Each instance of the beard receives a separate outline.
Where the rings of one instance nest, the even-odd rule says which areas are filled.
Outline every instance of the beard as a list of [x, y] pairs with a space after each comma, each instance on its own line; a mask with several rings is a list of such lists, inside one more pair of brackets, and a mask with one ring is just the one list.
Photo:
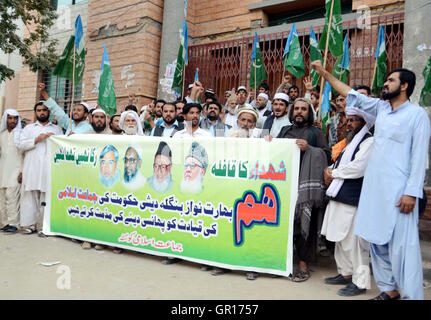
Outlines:
[[93, 123], [92, 122], [92, 126], [95, 132], [99, 133], [104, 131], [106, 127], [106, 123], [105, 123], [102, 125], [98, 126], [97, 124]]
[[106, 187], [110, 187], [120, 179], [120, 173], [119, 169], [117, 169], [114, 176], [111, 177], [107, 179], [108, 178], [105, 178], [103, 174], [102, 174], [99, 169], [99, 179], [102, 184]]
[[164, 122], [169, 125], [172, 125], [176, 120], [176, 118], [174, 118], [170, 120], [169, 121], [164, 119]]
[[238, 138], [250, 138], [253, 132], [254, 131], [249, 129], [243, 128], [238, 128], [237, 130], [238, 134]]
[[202, 187], [203, 176], [200, 173], [199, 176], [194, 179], [195, 180], [189, 181], [185, 181], [183, 176], [183, 178], [180, 185], [180, 189], [182, 192], [189, 193], [193, 193], [195, 194], [201, 192], [203, 188]]
[[125, 134], [128, 135], [136, 135], [138, 132], [137, 126], [133, 126], [133, 125], [131, 126], [126, 126], [124, 129]]
[[133, 181], [137, 175], [138, 173], [138, 169], [136, 169], [130, 176], [127, 172], [127, 169], [125, 169], [124, 174], [124, 181], [125, 183], [129, 183]]
[[185, 120], [183, 115], [178, 115], [176, 119], [177, 119], [178, 122], [184, 122], [184, 120]]
[[218, 116], [214, 114], [212, 115], [213, 114], [208, 114], [207, 118], [211, 121], [214, 121], [218, 119]]
[[149, 183], [152, 188], [157, 192], [165, 192], [169, 190], [171, 186], [172, 181], [172, 177], [170, 173], [161, 181], [161, 182], [157, 180], [155, 175], [153, 174], [149, 179]]
[[48, 121], [49, 119], [49, 114], [45, 117], [40, 116], [36, 116], [36, 118], [39, 122], [43, 123]]
[[[400, 95], [401, 91], [401, 86], [399, 86], [398, 89], [393, 92], [388, 92], [383, 91], [382, 94], [382, 99], [385, 100], [390, 100], [394, 98], [395, 98]], [[384, 85], [383, 90], [387, 89], [388, 90], [390, 89], [386, 86], [385, 87]]]
[[307, 123], [307, 122], [301, 115], [301, 119], [303, 120], [300, 121], [296, 120], [296, 116], [293, 120], [293, 123], [298, 127], [302, 127], [306, 125]]
[[353, 130], [347, 132], [346, 139], [347, 144], [348, 144], [353, 140], [357, 133], [358, 133], [362, 130], [363, 126], [358, 127], [357, 129]]

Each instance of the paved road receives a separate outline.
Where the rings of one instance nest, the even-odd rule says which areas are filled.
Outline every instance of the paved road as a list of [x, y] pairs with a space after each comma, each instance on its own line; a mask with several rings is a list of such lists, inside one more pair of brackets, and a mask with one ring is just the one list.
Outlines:
[[[328, 286], [323, 284], [323, 278], [337, 274], [333, 258], [320, 258], [319, 263], [312, 265], [312, 277], [305, 283], [294, 283], [286, 278], [272, 278], [268, 276], [261, 276], [255, 281], [247, 281], [243, 272], [234, 272], [216, 277], [200, 270], [199, 265], [183, 261], [177, 264], [166, 266], [161, 264], [161, 258], [129, 251], [119, 255], [108, 249], [101, 251], [81, 249], [80, 245], [62, 237], [39, 238], [35, 235], [8, 235], [0, 232], [0, 299], [126, 299], [165, 300], [181, 299], [192, 300], [207, 300], [211, 299], [236, 300], [250, 299], [254, 300], [307, 299], [343, 300], [362, 299], [371, 299], [379, 293], [374, 283], [366, 294], [353, 298], [342, 298], [335, 293], [342, 286]], [[427, 278], [425, 293], [425, 298], [431, 301], [431, 242], [423, 242], [422, 249], [424, 257], [425, 274]], [[50, 267], [42, 266], [38, 262], [54, 262], [58, 260], [62, 263]], [[66, 276], [70, 271], [70, 290]]]

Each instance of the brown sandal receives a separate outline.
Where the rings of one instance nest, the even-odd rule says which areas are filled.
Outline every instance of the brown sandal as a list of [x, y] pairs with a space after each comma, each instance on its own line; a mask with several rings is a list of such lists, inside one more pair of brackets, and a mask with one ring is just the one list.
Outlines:
[[295, 276], [292, 280], [294, 282], [303, 282], [309, 279], [310, 277], [310, 271], [300, 270]]

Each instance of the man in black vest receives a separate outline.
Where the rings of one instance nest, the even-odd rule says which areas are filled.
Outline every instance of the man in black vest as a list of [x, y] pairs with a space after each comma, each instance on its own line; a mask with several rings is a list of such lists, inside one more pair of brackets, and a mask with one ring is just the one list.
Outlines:
[[270, 115], [261, 117], [263, 119], [259, 121], [263, 126], [261, 137], [264, 137], [269, 135], [272, 137], [277, 137], [279, 134], [282, 128], [291, 124], [289, 120], [288, 111], [289, 98], [286, 94], [282, 93], [276, 93], [273, 100], [272, 105], [272, 112]]
[[204, 119], [202, 119], [199, 126], [201, 128], [210, 132], [213, 137], [229, 137], [229, 132], [230, 126], [223, 123], [220, 119], [220, 114], [222, 111], [222, 107], [220, 103], [213, 101], [214, 102], [209, 102], [205, 104], [207, 111], [207, 117]]
[[162, 106], [162, 114], [163, 122], [160, 124], [155, 126], [151, 132], [149, 136], [156, 136], [169, 138], [173, 136], [176, 132], [184, 129], [184, 124], [178, 122], [177, 117], [176, 104], [168, 102]]
[[339, 290], [338, 294], [342, 296], [354, 296], [365, 293], [370, 284], [369, 259], [370, 246], [367, 241], [354, 234], [354, 223], [362, 186], [364, 175], [374, 140], [369, 131], [375, 120], [373, 117], [356, 108], [346, 108], [347, 122], [347, 144], [333, 166], [326, 169], [324, 174], [325, 182], [329, 187], [326, 193], [330, 200], [325, 213], [321, 234], [326, 236], [327, 240], [335, 242], [335, 251], [334, 255], [338, 271], [338, 276], [326, 278], [324, 283], [332, 285], [341, 285], [346, 284], [347, 286]]

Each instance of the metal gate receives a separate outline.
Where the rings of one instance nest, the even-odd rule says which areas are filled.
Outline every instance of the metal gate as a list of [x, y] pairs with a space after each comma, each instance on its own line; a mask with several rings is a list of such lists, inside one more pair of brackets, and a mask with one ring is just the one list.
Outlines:
[[[194, 78], [196, 68], [199, 68], [199, 79], [203, 84], [205, 88], [213, 88], [220, 99], [223, 103], [224, 92], [240, 85], [244, 85], [248, 87], [250, 70], [253, 37], [245, 37], [240, 39], [190, 46], [189, 51], [189, 64], [186, 70], [186, 83], [192, 83]], [[356, 20], [343, 23], [344, 34], [348, 34], [351, 59], [349, 81], [349, 85], [354, 86], [360, 84], [370, 85], [373, 76], [374, 58], [378, 37], [378, 30], [380, 25], [385, 25], [385, 41], [386, 45], [388, 70], [402, 66], [404, 13], [399, 13], [372, 17], [369, 29], [360, 28]], [[290, 30], [277, 33], [261, 35], [259, 39], [262, 56], [268, 76], [267, 82], [272, 96], [275, 92], [276, 88], [280, 85], [284, 69], [282, 58], [285, 46]], [[305, 67], [305, 75], [309, 74], [310, 59], [309, 42], [310, 28], [296, 30], [299, 36]], [[312, 26], [318, 40], [325, 26]], [[335, 60], [329, 53], [327, 65], [330, 70]], [[294, 79], [294, 83], [303, 91], [302, 79]]]

